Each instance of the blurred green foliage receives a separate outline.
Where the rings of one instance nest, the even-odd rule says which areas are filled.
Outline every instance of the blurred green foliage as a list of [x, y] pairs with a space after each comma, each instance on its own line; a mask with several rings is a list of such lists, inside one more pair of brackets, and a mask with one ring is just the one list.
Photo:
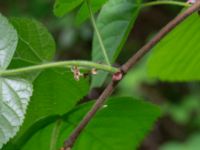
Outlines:
[[199, 150], [200, 146], [200, 134], [195, 134], [190, 137], [189, 138], [187, 141], [180, 143], [182, 142], [172, 142], [168, 143], [163, 146], [162, 146], [160, 150]]

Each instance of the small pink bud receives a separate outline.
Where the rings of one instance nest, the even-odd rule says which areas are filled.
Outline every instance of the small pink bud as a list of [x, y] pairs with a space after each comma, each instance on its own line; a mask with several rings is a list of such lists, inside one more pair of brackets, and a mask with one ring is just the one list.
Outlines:
[[118, 72], [114, 74], [113, 73], [112, 80], [115, 81], [120, 81], [121, 80], [123, 76], [122, 72], [118, 71], [120, 72]]

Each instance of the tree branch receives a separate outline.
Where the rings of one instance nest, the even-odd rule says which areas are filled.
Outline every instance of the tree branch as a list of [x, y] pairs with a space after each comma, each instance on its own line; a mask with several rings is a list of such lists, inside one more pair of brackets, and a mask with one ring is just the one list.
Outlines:
[[[156, 36], [145, 45], [135, 54], [120, 68], [122, 76], [126, 74], [130, 69], [134, 67], [137, 62], [149, 51], [150, 51], [153, 46], [154, 46], [163, 38], [173, 29], [180, 23], [186, 19], [189, 16], [196, 11], [198, 11], [200, 7], [200, 1], [197, 1], [197, 2], [170, 22], [163, 28], [160, 31]], [[118, 80], [112, 80], [111, 82], [105, 89], [96, 102], [90, 110], [85, 116], [80, 123], [75, 129], [69, 137], [68, 140], [65, 141], [64, 146], [64, 150], [70, 150], [73, 146], [78, 137], [82, 131], [89, 122], [94, 116], [96, 113], [102, 106], [108, 97], [110, 96], [120, 80], [122, 79]], [[113, 75], [114, 76], [117, 74]]]

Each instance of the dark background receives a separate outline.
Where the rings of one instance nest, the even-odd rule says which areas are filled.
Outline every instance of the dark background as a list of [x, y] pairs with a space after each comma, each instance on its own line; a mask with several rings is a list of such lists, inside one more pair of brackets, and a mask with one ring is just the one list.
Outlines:
[[[146, 58], [144, 58], [133, 71], [131, 71], [121, 83], [114, 94], [116, 95], [133, 96], [139, 99], [147, 100], [160, 105], [163, 111], [163, 115], [154, 127], [154, 128], [150, 134], [141, 145], [139, 149], [142, 150], [155, 150], [159, 149], [164, 150], [196, 150], [200, 149], [200, 100], [200, 87], [199, 83], [171, 83], [163, 82], [151, 79], [148, 78], [145, 72], [145, 66]], [[57, 52], [55, 60], [60, 60], [81, 59], [90, 60], [91, 58], [92, 28], [89, 21], [88, 21], [79, 27], [75, 26], [75, 11], [62, 18], [56, 18], [53, 14], [52, 10], [54, 1], [52, 0], [0, 0], [0, 12], [9, 17], [32, 17], [42, 22], [49, 30], [53, 35], [57, 43]], [[178, 6], [156, 6], [143, 9], [140, 13], [134, 27], [120, 56], [117, 61], [117, 64], [121, 64], [127, 60], [129, 56], [139, 49], [143, 45], [166, 24], [178, 14], [182, 8]], [[85, 100], [97, 98], [103, 88], [98, 89], [95, 89], [87, 96]]]

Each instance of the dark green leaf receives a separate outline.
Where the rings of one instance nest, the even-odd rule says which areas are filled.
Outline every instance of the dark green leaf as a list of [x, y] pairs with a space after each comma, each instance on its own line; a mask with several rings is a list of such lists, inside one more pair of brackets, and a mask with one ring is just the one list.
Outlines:
[[[79, 25], [85, 21], [90, 15], [89, 16], [89, 11], [86, 3], [84, 3], [80, 9], [76, 17], [76, 24]], [[101, 7], [109, 0], [91, 0], [91, 5], [93, 12], [94, 13], [96, 13], [100, 8], [101, 10]]]
[[200, 78], [200, 69], [199, 71], [200, 65], [199, 61], [200, 59], [200, 52], [199, 54], [200, 45], [199, 41], [200, 37], [200, 19], [199, 14], [195, 13], [179, 25], [171, 32], [155, 47], [149, 60], [148, 68], [148, 72], [151, 77], [155, 77], [161, 79], [161, 80], [174, 81], [186, 81], [199, 80]]
[[63, 16], [71, 11], [78, 6], [84, 1], [82, 0], [56, 0], [54, 7], [54, 13], [55, 15], [60, 17]]
[[[89, 124], [80, 136], [77, 141], [73, 150], [89, 150], [87, 149], [96, 150], [127, 150], [136, 149], [145, 136], [152, 127], [153, 124], [157, 118], [160, 114], [160, 110], [155, 106], [151, 104], [129, 98], [111, 98], [108, 102], [97, 114]], [[57, 150], [62, 146], [64, 141], [75, 126], [81, 119], [91, 106], [91, 102], [78, 107], [66, 115], [64, 116], [62, 120], [60, 119], [55, 123], [45, 127], [31, 137], [31, 138], [25, 145], [21, 150], [35, 150], [39, 144], [40, 146], [40, 150]]]
[[55, 46], [55, 42], [53, 38], [46, 28], [40, 23], [33, 19], [23, 18], [12, 18], [11, 21], [13, 25], [16, 29], [18, 34], [19, 40], [18, 46], [12, 62], [10, 68], [15, 68], [30, 65], [34, 65], [42, 63], [47, 62], [53, 59], [55, 52], [56, 47]]
[[15, 141], [16, 141], [35, 123], [46, 117], [51, 116], [58, 115], [62, 115], [72, 109], [81, 98], [87, 94], [89, 87], [87, 82], [84, 78], [78, 82], [74, 80], [72, 73], [62, 69], [56, 70], [58, 69], [53, 69], [51, 70], [47, 70], [42, 72], [37, 78], [34, 82], [34, 92], [29, 105], [28, 108], [26, 117], [24, 122], [17, 136], [14, 140]]
[[[101, 35], [110, 60], [112, 63], [115, 61], [119, 54], [127, 38], [129, 33], [133, 26], [134, 22], [135, 21], [139, 11], [140, 0], [109, 0], [104, 6], [101, 11], [98, 17], [97, 22], [97, 26], [99, 30]], [[101, 48], [96, 35], [95, 34], [93, 41], [92, 60], [96, 62], [105, 63], [105, 62]], [[99, 72], [99, 74], [92, 79], [92, 87], [101, 86], [105, 80], [107, 74], [103, 72]]]

